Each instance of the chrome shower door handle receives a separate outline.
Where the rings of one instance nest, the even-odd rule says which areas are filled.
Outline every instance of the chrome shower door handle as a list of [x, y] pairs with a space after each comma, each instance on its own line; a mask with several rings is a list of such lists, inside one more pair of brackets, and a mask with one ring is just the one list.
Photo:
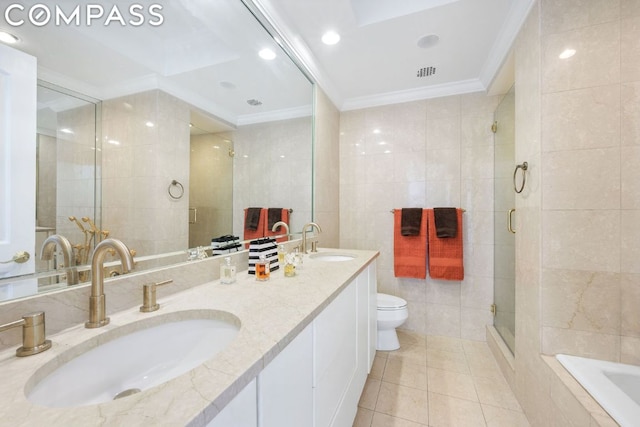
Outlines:
[[30, 254], [26, 251], [19, 251], [14, 254], [13, 258], [7, 261], [4, 261], [0, 262], [0, 264], [8, 264], [13, 262], [18, 263], [18, 264], [27, 262], [30, 258]]
[[196, 224], [197, 222], [197, 208], [191, 208], [190, 206], [189, 211], [190, 213], [193, 212], [193, 219], [191, 219], [191, 215], [188, 216], [190, 216], [189, 220], [189, 224]]
[[516, 209], [514, 207], [513, 209], [509, 209], [507, 215], [507, 228], [510, 233], [514, 234], [517, 232], [513, 229], [512, 225], [512, 221], [513, 211], [514, 213]]

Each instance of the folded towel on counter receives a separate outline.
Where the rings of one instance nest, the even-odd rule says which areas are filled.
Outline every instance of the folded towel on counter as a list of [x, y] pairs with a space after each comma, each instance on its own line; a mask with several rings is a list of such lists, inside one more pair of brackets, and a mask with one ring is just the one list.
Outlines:
[[251, 207], [246, 209], [245, 222], [245, 229], [248, 230], [254, 231], [258, 230], [262, 212], [262, 208]]
[[420, 233], [420, 227], [421, 227], [423, 208], [402, 208], [401, 211], [401, 232], [402, 236], [418, 236]]
[[427, 214], [423, 213], [418, 227], [418, 231], [417, 235], [405, 236], [402, 232], [402, 212], [405, 210], [395, 209], [394, 216], [394, 271], [395, 277], [399, 277], [418, 278], [422, 279], [426, 278], [427, 262]]
[[428, 222], [428, 264], [430, 277], [434, 279], [453, 280], [460, 281], [464, 279], [463, 250], [463, 235], [462, 228], [463, 222], [461, 209], [456, 209], [457, 226], [455, 236], [450, 238], [440, 238], [437, 236], [434, 210], [427, 210]]
[[457, 213], [457, 208], [433, 208], [436, 234], [438, 238], [452, 238], [456, 236], [458, 226]]

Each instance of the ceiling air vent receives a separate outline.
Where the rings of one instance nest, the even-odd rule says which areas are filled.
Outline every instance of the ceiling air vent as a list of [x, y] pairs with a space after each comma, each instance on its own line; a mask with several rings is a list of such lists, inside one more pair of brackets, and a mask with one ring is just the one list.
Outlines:
[[431, 66], [430, 67], [426, 67], [418, 69], [417, 73], [417, 77], [425, 77], [430, 76], [435, 74], [436, 70], [436, 68]]
[[246, 101], [248, 102], [247, 103], [252, 106], [258, 106], [262, 105], [262, 102], [258, 100], [254, 99], [250, 99]]

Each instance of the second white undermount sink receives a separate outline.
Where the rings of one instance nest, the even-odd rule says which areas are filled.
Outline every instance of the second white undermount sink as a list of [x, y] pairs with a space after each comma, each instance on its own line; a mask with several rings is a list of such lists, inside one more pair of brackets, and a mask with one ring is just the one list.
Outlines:
[[172, 319], [151, 327], [135, 331], [97, 346], [55, 369], [26, 392], [28, 400], [33, 403], [51, 407], [75, 407], [101, 403], [135, 394], [170, 380], [200, 365], [228, 346], [238, 334], [240, 321], [229, 313], [224, 313], [223, 319], [209, 318], [194, 318], [183, 320]]
[[354, 259], [357, 257], [354, 255], [349, 253], [337, 252], [318, 252], [320, 253], [311, 254], [310, 258], [315, 260], [327, 262], [340, 262], [349, 261]]

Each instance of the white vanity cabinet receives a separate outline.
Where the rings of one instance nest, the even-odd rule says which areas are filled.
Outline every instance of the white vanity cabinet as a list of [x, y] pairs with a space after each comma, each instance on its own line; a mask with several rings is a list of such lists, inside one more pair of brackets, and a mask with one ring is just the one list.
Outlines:
[[320, 427], [335, 425], [340, 426], [336, 421], [347, 416], [344, 412], [346, 406], [343, 402], [347, 396], [352, 382], [355, 378], [358, 365], [357, 354], [358, 335], [357, 330], [357, 279], [346, 288], [342, 292], [314, 321], [315, 331], [314, 355], [315, 361], [314, 383], [315, 421], [315, 426]]
[[[257, 383], [253, 401], [257, 408], [257, 426], [262, 427], [351, 427], [357, 411], [357, 405], [373, 361], [376, 343], [376, 315], [377, 311], [376, 294], [376, 266], [374, 260], [356, 278], [351, 281], [333, 301], [268, 364], [250, 385]], [[238, 419], [227, 418], [227, 407], [209, 425], [215, 427], [242, 427], [256, 425], [245, 423], [256, 413], [255, 408], [249, 408], [251, 399], [239, 399], [240, 395], [231, 402], [233, 414], [238, 414], [237, 410], [243, 408], [246, 412]], [[215, 422], [225, 416], [219, 424]]]
[[315, 335], [314, 344], [314, 393], [315, 427], [343, 427], [352, 425], [357, 411], [357, 405], [373, 361], [371, 347], [375, 353], [376, 328], [371, 329], [370, 318], [376, 319], [376, 282], [369, 279], [375, 278], [375, 262], [373, 262], [352, 281], [342, 292], [313, 322]]
[[227, 404], [217, 416], [207, 424], [207, 427], [258, 427], [257, 416], [256, 391], [256, 379], [254, 379], [237, 395], [233, 399], [229, 404]]
[[260, 427], [307, 426], [313, 426], [313, 392], [312, 385], [313, 363], [313, 325], [310, 324], [270, 363], [265, 368], [260, 374], [258, 380], [258, 399], [260, 423]]

